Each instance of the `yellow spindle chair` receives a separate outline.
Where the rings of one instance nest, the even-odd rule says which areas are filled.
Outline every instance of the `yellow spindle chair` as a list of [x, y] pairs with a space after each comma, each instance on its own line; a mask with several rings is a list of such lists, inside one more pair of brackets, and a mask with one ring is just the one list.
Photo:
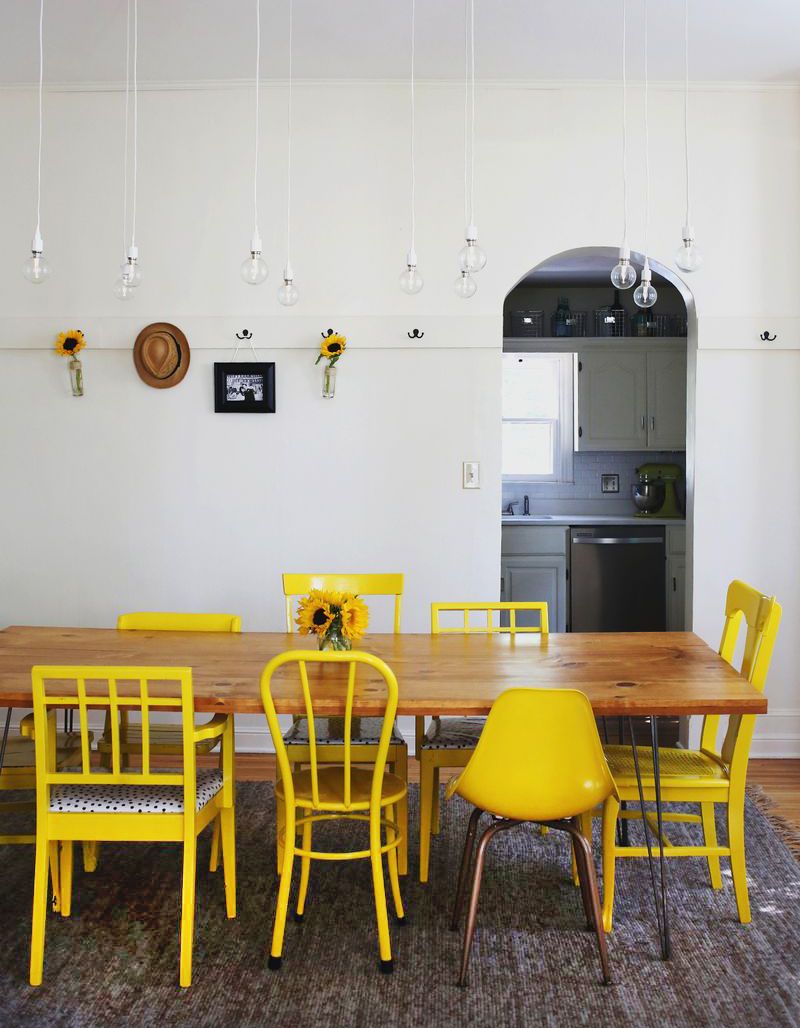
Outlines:
[[[271, 949], [268, 966], [274, 970], [280, 969], [294, 860], [297, 855], [302, 860], [295, 920], [304, 919], [311, 860], [371, 860], [381, 970], [386, 973], [393, 971], [382, 858], [386, 854], [396, 916], [401, 925], [405, 918], [400, 894], [397, 852], [403, 832], [395, 813], [407, 796], [407, 783], [386, 769], [398, 697], [398, 687], [394, 673], [382, 660], [366, 652], [296, 650], [279, 654], [267, 664], [261, 678], [261, 694], [281, 773], [276, 786], [276, 802], [283, 813], [278, 826], [283, 856]], [[315, 742], [314, 691], [321, 679], [317, 665], [342, 665], [341, 681], [344, 705], [343, 757], [337, 764], [320, 767], [319, 747]], [[273, 677], [287, 665], [295, 665], [299, 673], [309, 731], [309, 769], [299, 771], [291, 769], [294, 756], [285, 744], [272, 694]], [[372, 768], [353, 766], [363, 758], [351, 735], [357, 668], [372, 672], [370, 683], [382, 679], [387, 694]], [[312, 830], [315, 823], [345, 819], [369, 824], [369, 848], [355, 851], [321, 851], [312, 849]], [[328, 673], [318, 690], [329, 697], [335, 687]], [[296, 837], [298, 828], [302, 830], [302, 841], [298, 846]], [[314, 676], [310, 681], [309, 664]]]
[[[61, 844], [61, 915], [71, 914], [72, 843], [76, 840], [183, 843], [182, 908], [180, 938], [180, 986], [191, 985], [192, 947], [195, 906], [196, 837], [209, 823], [219, 821], [221, 829], [227, 917], [236, 917], [233, 718], [220, 713], [200, 727], [195, 728], [191, 668], [161, 667], [40, 666], [32, 668], [36, 755], [37, 826], [30, 969], [30, 985], [42, 983], [46, 916], [48, 858], [52, 861], [54, 848]], [[149, 714], [177, 707], [181, 713], [183, 767], [160, 773], [151, 766]], [[78, 707], [80, 735], [80, 769], [58, 769], [55, 755], [55, 722], [57, 709]], [[111, 735], [111, 768], [92, 766], [88, 722], [90, 709], [108, 710]], [[119, 713], [141, 715], [141, 768], [124, 768]], [[222, 740], [222, 768], [195, 772], [196, 745], [211, 738]]]
[[[473, 754], [485, 722], [484, 717], [433, 718], [426, 732], [423, 716], [416, 719], [416, 757], [420, 764], [420, 882], [428, 882], [431, 836], [440, 832], [440, 801], [439, 778], [441, 768], [465, 767]], [[448, 634], [549, 634], [547, 602], [444, 603], [432, 603], [431, 608], [431, 631], [433, 635]], [[454, 627], [443, 624], [441, 614], [453, 612], [462, 614], [461, 623]], [[485, 615], [479, 624], [472, 621], [472, 614]], [[518, 614], [526, 615], [523, 621], [532, 620], [533, 624], [518, 623]]]
[[[295, 632], [294, 613], [297, 599], [314, 589], [358, 594], [362, 597], [377, 596], [394, 597], [393, 630], [395, 634], [399, 633], [404, 579], [402, 574], [390, 573], [340, 574], [283, 574], [283, 587], [285, 599], [287, 632]], [[340, 763], [343, 758], [343, 724], [341, 718], [318, 718], [317, 756], [320, 762]], [[357, 761], [371, 764], [376, 756], [380, 725], [376, 718], [365, 717], [353, 719], [351, 742], [357, 752]], [[289, 747], [291, 764], [296, 770], [309, 762], [309, 745], [308, 724], [304, 718], [296, 718], [292, 726], [284, 735], [284, 742]], [[392, 725], [392, 734], [387, 759], [389, 770], [407, 782], [408, 778], [408, 746], [396, 724]], [[403, 841], [398, 855], [401, 875], [407, 874], [407, 852], [408, 822], [407, 801], [404, 797], [400, 805], [398, 818], [403, 831]], [[279, 850], [277, 856], [279, 874], [282, 862]]]
[[[749, 751], [756, 721], [756, 715], [730, 715], [722, 746], [718, 748], [719, 714], [704, 717], [700, 750], [659, 749], [661, 793], [663, 802], [700, 804], [700, 814], [664, 812], [663, 821], [702, 825], [705, 845], [672, 845], [666, 835], [662, 840], [665, 857], [706, 857], [713, 889], [721, 889], [720, 857], [730, 857], [739, 921], [746, 925], [751, 919], [745, 867], [744, 802]], [[732, 664], [742, 620], [748, 625], [740, 674], [763, 692], [783, 609], [774, 597], [767, 596], [741, 581], [732, 581], [727, 592], [724, 626], [719, 654]], [[615, 843], [616, 817], [641, 820], [638, 789], [631, 750], [629, 746], [606, 746], [605, 751], [621, 800], [629, 801], [630, 807], [620, 812], [618, 802], [604, 821], [603, 833], [604, 921], [607, 932], [612, 929], [616, 858], [648, 856], [645, 846], [625, 846]], [[649, 748], [640, 747], [638, 751], [645, 801], [655, 800], [652, 753]], [[718, 845], [714, 805], [719, 803], [727, 805], [728, 846]], [[655, 820], [648, 815], [646, 826], [658, 839]]]
[[447, 799], [457, 794], [475, 806], [468, 825], [451, 924], [453, 931], [459, 927], [478, 823], [483, 813], [491, 814], [492, 822], [479, 840], [472, 876], [471, 895], [463, 946], [459, 985], [465, 985], [487, 846], [496, 833], [528, 821], [569, 833], [575, 849], [587, 926], [595, 929], [604, 983], [611, 979], [595, 871], [590, 846], [580, 827], [580, 815], [600, 804], [610, 811], [616, 803], [614, 782], [608, 768], [589, 701], [583, 693], [574, 690], [514, 688], [503, 692], [493, 705], [473, 754], [466, 766], [447, 786]]

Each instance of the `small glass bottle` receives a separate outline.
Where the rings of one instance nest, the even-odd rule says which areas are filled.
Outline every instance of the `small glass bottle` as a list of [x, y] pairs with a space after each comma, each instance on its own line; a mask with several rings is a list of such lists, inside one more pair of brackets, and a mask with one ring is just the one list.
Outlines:
[[69, 369], [72, 392], [73, 396], [79, 397], [84, 395], [84, 388], [82, 364], [80, 360], [76, 357], [72, 357], [69, 361], [68, 365]]
[[322, 394], [323, 398], [333, 398], [335, 394], [336, 376], [336, 367], [329, 365], [325, 365], [323, 372], [323, 377]]

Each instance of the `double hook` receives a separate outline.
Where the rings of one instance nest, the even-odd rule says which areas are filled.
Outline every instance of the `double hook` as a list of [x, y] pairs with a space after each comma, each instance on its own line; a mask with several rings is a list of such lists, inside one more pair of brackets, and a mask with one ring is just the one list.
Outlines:
[[764, 331], [760, 337], [762, 341], [775, 341], [777, 337], [776, 333], [770, 336], [769, 331]]
[[240, 340], [245, 340], [252, 339], [253, 335], [247, 328], [243, 329], [241, 334], [237, 332], [235, 337]]
[[422, 339], [425, 333], [418, 330], [418, 329], [414, 328], [412, 332], [407, 333], [409, 339]]

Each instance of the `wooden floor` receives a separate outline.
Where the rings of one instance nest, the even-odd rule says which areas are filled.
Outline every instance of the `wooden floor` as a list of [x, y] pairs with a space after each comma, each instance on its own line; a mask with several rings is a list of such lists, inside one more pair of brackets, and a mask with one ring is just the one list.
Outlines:
[[[749, 782], [761, 785], [775, 804], [776, 811], [800, 829], [800, 759], [753, 759], [749, 766]], [[259, 754], [237, 754], [237, 777], [242, 780], [270, 780], [274, 777], [275, 759], [273, 755]], [[419, 765], [412, 757], [409, 761], [409, 779], [413, 782], [419, 782]], [[447, 780], [446, 771], [442, 780]]]

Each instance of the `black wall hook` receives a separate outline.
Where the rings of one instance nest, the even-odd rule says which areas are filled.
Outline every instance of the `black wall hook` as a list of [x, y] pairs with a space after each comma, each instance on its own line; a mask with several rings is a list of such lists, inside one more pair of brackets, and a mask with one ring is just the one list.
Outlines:
[[414, 328], [412, 332], [407, 333], [409, 339], [422, 339], [425, 333], [418, 330], [418, 329]]
[[235, 337], [240, 340], [245, 340], [250, 339], [254, 336], [247, 328], [243, 329], [241, 334], [237, 332]]
[[776, 334], [770, 335], [768, 331], [764, 331], [760, 337], [762, 341], [772, 341], [776, 340], [777, 336]]
[[321, 335], [323, 339], [327, 338], [333, 335], [335, 331], [331, 328], [329, 328], [326, 333], [325, 331], [321, 332]]

